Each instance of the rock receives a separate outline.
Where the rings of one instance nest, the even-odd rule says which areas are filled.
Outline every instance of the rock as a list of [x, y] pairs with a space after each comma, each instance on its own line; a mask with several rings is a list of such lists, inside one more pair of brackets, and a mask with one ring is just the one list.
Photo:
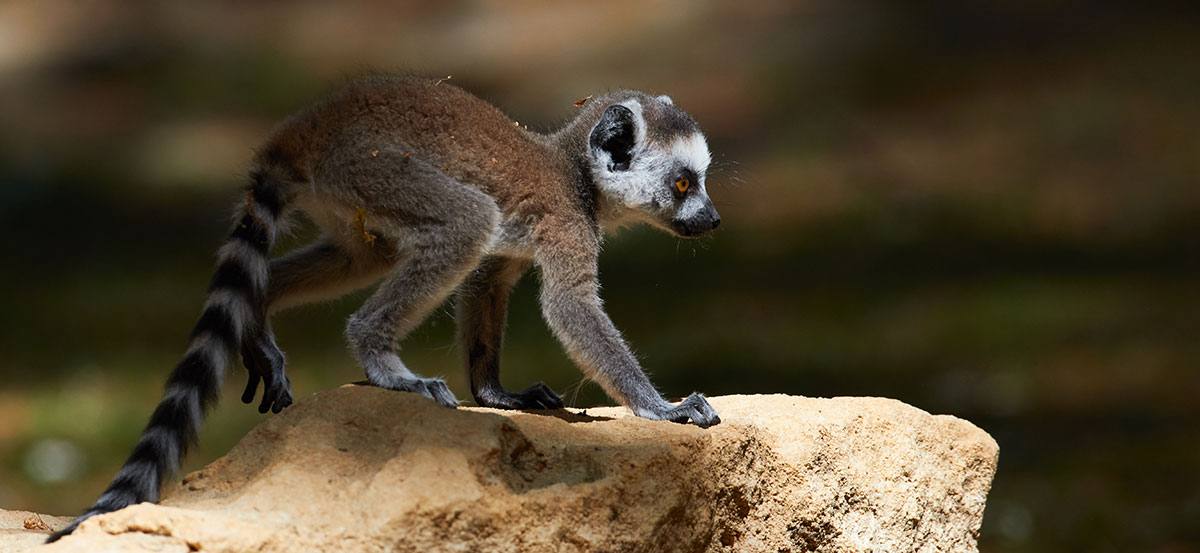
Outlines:
[[64, 527], [71, 522], [71, 517], [57, 517], [39, 514], [27, 511], [10, 511], [0, 510], [0, 552], [20, 551], [33, 547], [42, 543], [50, 532]]
[[292, 552], [296, 551], [749, 552], [974, 552], [986, 498], [996, 467], [998, 447], [992, 438], [970, 423], [950, 416], [934, 416], [894, 400], [871, 398], [813, 399], [780, 395], [711, 397], [724, 422], [710, 429], [635, 418], [619, 407], [537, 413], [475, 408], [448, 410], [415, 395], [365, 387], [346, 387], [312, 395], [252, 430], [229, 454], [183, 479], [160, 505], [143, 504], [86, 521], [75, 534], [37, 552], [118, 551]]

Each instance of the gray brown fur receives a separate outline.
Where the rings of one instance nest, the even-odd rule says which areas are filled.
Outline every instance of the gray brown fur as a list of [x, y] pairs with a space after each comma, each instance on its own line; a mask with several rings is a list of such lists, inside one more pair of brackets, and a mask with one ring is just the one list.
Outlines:
[[[643, 221], [683, 236], [703, 235], [720, 223], [702, 182], [708, 162], [707, 147], [693, 119], [669, 102], [637, 92], [621, 91], [594, 98], [559, 132], [545, 136], [521, 128], [495, 107], [446, 82], [412, 77], [380, 75], [361, 79], [281, 123], [253, 159], [255, 180], [238, 215], [253, 225], [234, 232], [231, 245], [253, 229], [266, 240], [253, 248], [264, 255], [287, 212], [302, 208], [324, 231], [316, 242], [269, 262], [256, 258], [224, 271], [222, 281], [244, 282], [248, 304], [221, 334], [223, 355], [193, 370], [180, 386], [199, 380], [207, 394], [233, 352], [240, 351], [250, 375], [243, 401], [253, 401], [260, 381], [265, 389], [260, 410], [277, 412], [292, 402], [283, 356], [268, 325], [267, 314], [292, 305], [332, 298], [379, 281], [379, 287], [347, 323], [346, 335], [371, 384], [421, 394], [451, 408], [458, 402], [442, 380], [419, 376], [400, 361], [395, 344], [456, 290], [460, 345], [470, 374], [472, 394], [479, 405], [510, 409], [563, 407], [561, 399], [542, 383], [515, 394], [500, 387], [499, 363], [509, 291], [532, 264], [540, 268], [540, 301], [547, 324], [585, 374], [639, 416], [709, 426], [720, 420], [700, 393], [672, 406], [655, 389], [604, 310], [599, 295], [597, 260], [604, 228]], [[151, 471], [136, 453], [102, 499], [56, 539], [69, 532], [84, 518], [157, 497], [157, 487], [182, 452], [182, 444], [159, 444], [155, 428], [148, 427], [143, 441], [157, 463]], [[188, 428], [204, 413], [202, 404]], [[178, 390], [169, 388], [164, 406]]]

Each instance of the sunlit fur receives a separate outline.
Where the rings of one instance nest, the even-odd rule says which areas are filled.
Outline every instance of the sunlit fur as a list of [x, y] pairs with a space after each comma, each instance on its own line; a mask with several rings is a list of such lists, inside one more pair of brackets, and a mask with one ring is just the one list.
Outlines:
[[[592, 150], [591, 168], [595, 182], [603, 195], [605, 211], [602, 221], [608, 229], [639, 222], [649, 224], [672, 233], [676, 232], [672, 225], [673, 219], [689, 217], [712, 205], [705, 186], [706, 172], [712, 160], [705, 137], [698, 129], [657, 140], [648, 139], [646, 109], [667, 110], [678, 110], [668, 96], [631, 98], [619, 104], [633, 111], [635, 124], [635, 143], [629, 168], [624, 170], [612, 170], [612, 157], [604, 150]], [[677, 201], [671, 188], [673, 184], [672, 171], [684, 166], [694, 173], [696, 178], [688, 197], [682, 202]]]

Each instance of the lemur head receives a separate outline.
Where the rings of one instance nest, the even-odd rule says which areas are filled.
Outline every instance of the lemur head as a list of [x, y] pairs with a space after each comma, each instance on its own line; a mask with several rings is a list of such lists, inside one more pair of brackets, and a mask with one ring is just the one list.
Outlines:
[[706, 191], [705, 178], [711, 159], [705, 137], [693, 119], [666, 96], [656, 97], [634, 92], [624, 92], [604, 97], [607, 105], [589, 133], [588, 153], [592, 178], [608, 202], [624, 210], [623, 217], [644, 221], [682, 237], [697, 237], [707, 234], [719, 225], [720, 218]]

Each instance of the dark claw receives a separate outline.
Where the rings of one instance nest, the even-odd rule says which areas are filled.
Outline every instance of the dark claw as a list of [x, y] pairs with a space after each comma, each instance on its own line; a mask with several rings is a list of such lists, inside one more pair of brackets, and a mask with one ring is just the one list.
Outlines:
[[265, 414], [268, 410], [276, 414], [293, 402], [293, 398], [290, 387], [290, 380], [285, 374], [281, 374], [282, 378], [282, 384], [278, 381], [273, 381], [264, 387], [264, 391], [262, 402], [259, 407], [259, 412]]
[[274, 383], [264, 382], [264, 386], [262, 398], [259, 406], [258, 407], [258, 412], [264, 414], [268, 412], [273, 402], [273, 393], [275, 389]]
[[252, 362], [246, 362], [246, 353], [243, 349], [243, 364], [247, 366], [248, 373], [248, 381], [244, 392], [241, 397], [241, 399], [244, 404], [248, 404], [252, 403], [257, 392], [258, 383], [260, 382], [261, 378], [254, 370], [250, 369]]
[[485, 389], [476, 394], [476, 401], [480, 406], [500, 409], [521, 410], [551, 410], [564, 408], [564, 404], [561, 398], [543, 382], [539, 382], [518, 393], [513, 393], [500, 389]]
[[560, 409], [564, 408], [564, 404], [561, 398], [543, 382], [538, 382], [517, 395], [528, 406], [523, 408], [538, 409]]
[[260, 404], [258, 407], [258, 411], [260, 414], [264, 414], [271, 410], [273, 402], [272, 391], [271, 387], [264, 387], [264, 393]]
[[290, 380], [284, 374], [284, 385], [279, 389], [279, 393], [275, 394], [275, 402], [274, 400], [271, 411], [276, 414], [282, 411], [282, 409], [289, 406], [293, 403], [294, 399], [291, 391]]

